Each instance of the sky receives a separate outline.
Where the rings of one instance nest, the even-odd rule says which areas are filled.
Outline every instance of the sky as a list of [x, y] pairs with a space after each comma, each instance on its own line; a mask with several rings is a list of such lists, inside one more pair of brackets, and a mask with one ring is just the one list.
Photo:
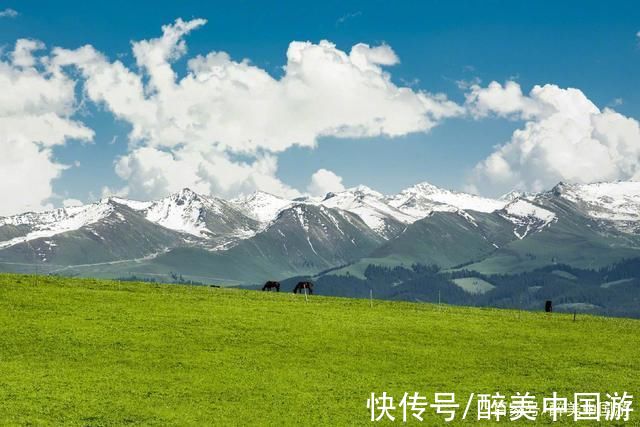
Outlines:
[[640, 179], [640, 3], [629, 1], [506, 2], [502, 1], [317, 2], [123, 2], [29, 1], [0, 1], [0, 215], [91, 202], [110, 195], [153, 200], [185, 187], [226, 198], [261, 190], [287, 197], [321, 194], [363, 184], [389, 195], [422, 180], [450, 189], [496, 197], [511, 190], [542, 191], [561, 181], [578, 183]]

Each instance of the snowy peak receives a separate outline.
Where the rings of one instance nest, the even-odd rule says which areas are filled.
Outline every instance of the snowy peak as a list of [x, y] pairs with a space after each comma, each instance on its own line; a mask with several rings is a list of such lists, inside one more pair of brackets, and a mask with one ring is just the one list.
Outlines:
[[183, 189], [157, 201], [146, 202], [114, 197], [103, 199], [100, 203], [108, 203], [112, 202], [126, 206], [142, 214], [147, 220], [171, 230], [189, 234], [198, 237], [206, 237], [208, 232], [205, 221], [207, 208], [220, 213], [218, 205], [224, 201], [200, 195], [188, 188]]
[[284, 199], [263, 191], [258, 191], [246, 196], [237, 198], [230, 201], [230, 203], [247, 216], [255, 220], [264, 225], [275, 219], [282, 210], [292, 206], [295, 202]]
[[386, 238], [390, 237], [398, 231], [401, 223], [407, 224], [416, 220], [414, 218], [389, 205], [382, 194], [363, 186], [359, 186], [339, 193], [329, 193], [321, 203], [324, 207], [335, 208], [350, 212], [359, 216], [369, 228]]
[[119, 197], [111, 197], [105, 200], [126, 206], [136, 211], [141, 211], [149, 208], [154, 202], [148, 202], [133, 200], [126, 199]]
[[505, 206], [506, 201], [497, 200], [485, 198], [465, 193], [461, 193], [443, 189], [428, 183], [420, 183], [408, 188], [393, 196], [387, 198], [388, 204], [403, 212], [416, 218], [423, 218], [435, 211], [445, 211], [468, 210], [483, 212], [492, 212], [501, 209]]
[[205, 204], [201, 198], [194, 193], [183, 191], [171, 195], [166, 198], [152, 204], [145, 210], [146, 218], [150, 221], [169, 229], [186, 233], [199, 237], [206, 237], [207, 228], [205, 222]]
[[553, 194], [580, 205], [585, 209], [588, 215], [595, 218], [616, 221], [640, 221], [640, 182], [632, 181], [618, 181], [609, 183], [579, 184], [571, 184], [561, 183], [554, 187], [551, 192]]
[[360, 197], [372, 197], [378, 199], [383, 199], [384, 195], [364, 185], [361, 185], [348, 189], [345, 191], [359, 196]]
[[529, 193], [515, 190], [513, 190], [501, 196], [498, 200], [503, 201], [501, 202], [509, 203], [517, 199], [528, 199], [532, 197], [535, 197], [535, 194], [533, 195]]
[[350, 212], [334, 208], [330, 208], [321, 204], [299, 203], [285, 209], [280, 212], [276, 220], [270, 224], [267, 230], [272, 231], [276, 229], [282, 232], [281, 236], [285, 237], [292, 234], [291, 238], [295, 240], [302, 233], [302, 237], [307, 240], [318, 241], [346, 240], [350, 241], [358, 236], [365, 236], [369, 239], [380, 240], [380, 236], [370, 229], [360, 217]]
[[188, 203], [197, 200], [202, 200], [204, 196], [202, 196], [188, 188], [184, 188], [179, 191], [170, 195], [169, 198], [176, 201], [177, 205], [178, 204]]
[[494, 212], [513, 223], [515, 235], [522, 238], [555, 222], [560, 214], [556, 201], [572, 204], [579, 213], [626, 232], [636, 233], [640, 226], [640, 182], [629, 181], [591, 184], [572, 184], [560, 183], [548, 192], [537, 194], [511, 192], [497, 200], [443, 189], [425, 182], [414, 185], [395, 195], [386, 196], [366, 186], [359, 186], [335, 193], [329, 193], [322, 199], [309, 197], [298, 200], [289, 200], [261, 191], [228, 201], [214, 197], [202, 195], [186, 188], [157, 201], [140, 201], [111, 197], [85, 206], [71, 207], [36, 213], [30, 212], [0, 219], [0, 249], [24, 242], [89, 227], [104, 220], [118, 222], [138, 218], [178, 233], [176, 237], [190, 244], [204, 245], [209, 248], [226, 247], [266, 229], [284, 211], [296, 206], [302, 211], [309, 206], [325, 208], [348, 221], [356, 216], [377, 235], [389, 240], [404, 231], [407, 225], [439, 211], [455, 212], [465, 217], [467, 211]]
[[23, 234], [0, 243], [0, 249], [12, 246], [21, 243], [41, 238], [50, 237], [59, 234], [79, 229], [95, 223], [108, 217], [114, 212], [115, 208], [113, 204], [108, 200], [104, 200], [99, 202], [83, 206], [64, 208], [44, 212], [36, 213], [31, 212], [10, 217], [0, 218], [0, 227], [5, 226], [10, 226], [19, 227], [25, 230]]
[[65, 224], [69, 226], [73, 223], [79, 227], [85, 225], [89, 225], [107, 217], [115, 210], [116, 206], [110, 199], [103, 199], [98, 202], [85, 205], [61, 208], [48, 211], [38, 212], [29, 212], [8, 217], [0, 217], [0, 227], [5, 225], [20, 226], [27, 226], [36, 229], [50, 228], [59, 225], [61, 229], [65, 228]]
[[422, 194], [420, 195], [438, 194], [447, 191], [427, 182], [421, 182], [407, 188], [401, 191], [401, 193]]
[[148, 220], [169, 229], [201, 238], [208, 238], [226, 236], [233, 240], [252, 236], [258, 229], [258, 223], [242, 212], [230, 202], [214, 197], [200, 195], [189, 189], [184, 189], [165, 198], [153, 203], [143, 211]]

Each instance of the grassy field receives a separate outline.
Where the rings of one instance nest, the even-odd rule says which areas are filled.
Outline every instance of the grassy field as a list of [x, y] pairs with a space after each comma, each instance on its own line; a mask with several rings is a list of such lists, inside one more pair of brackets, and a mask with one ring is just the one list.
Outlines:
[[[306, 425], [370, 424], [366, 401], [371, 392], [387, 392], [399, 399], [403, 393], [417, 391], [431, 398], [434, 392], [455, 392], [463, 408], [470, 392], [511, 394], [529, 392], [541, 398], [554, 392], [571, 396], [573, 392], [627, 391], [640, 396], [639, 367], [640, 321], [579, 316], [575, 323], [569, 315], [375, 301], [336, 298], [299, 296], [219, 288], [126, 283], [81, 279], [40, 278], [37, 285], [33, 276], [0, 275], [0, 424], [110, 425], [123, 424], [187, 425], [301, 424]], [[424, 426], [442, 423], [429, 408]], [[640, 422], [640, 409], [631, 418]]]

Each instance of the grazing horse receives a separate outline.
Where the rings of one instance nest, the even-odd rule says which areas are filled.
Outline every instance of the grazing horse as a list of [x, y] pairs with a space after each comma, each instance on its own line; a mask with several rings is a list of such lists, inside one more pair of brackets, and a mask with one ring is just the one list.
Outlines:
[[310, 295], [311, 294], [313, 293], [313, 283], [312, 283], [308, 281], [300, 281], [295, 287], [293, 291], [295, 295], [297, 292], [303, 293], [303, 290], [306, 289]]
[[276, 281], [267, 281], [264, 285], [262, 289], [262, 291], [271, 291], [275, 289], [276, 292], [279, 292], [280, 288], [280, 283]]

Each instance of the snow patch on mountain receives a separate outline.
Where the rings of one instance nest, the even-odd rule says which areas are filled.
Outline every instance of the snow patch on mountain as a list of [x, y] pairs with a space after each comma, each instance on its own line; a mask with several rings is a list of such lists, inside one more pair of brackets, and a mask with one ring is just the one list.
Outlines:
[[475, 227], [478, 227], [478, 225], [474, 217], [470, 214], [462, 210], [456, 210], [456, 213], [462, 217], [470, 223]]
[[525, 199], [516, 199], [504, 207], [500, 214], [504, 218], [516, 225], [513, 231], [518, 239], [522, 239], [530, 233], [534, 231], [540, 231], [551, 223], [557, 220], [556, 214], [533, 203]]
[[518, 217], [531, 217], [541, 221], [547, 223], [556, 218], [556, 215], [552, 212], [523, 199], [517, 199], [507, 205], [504, 210], [508, 215]]
[[307, 234], [309, 230], [308, 220], [306, 215], [306, 211], [303, 207], [302, 205], [298, 205], [293, 208], [293, 211], [300, 225], [305, 231]]

